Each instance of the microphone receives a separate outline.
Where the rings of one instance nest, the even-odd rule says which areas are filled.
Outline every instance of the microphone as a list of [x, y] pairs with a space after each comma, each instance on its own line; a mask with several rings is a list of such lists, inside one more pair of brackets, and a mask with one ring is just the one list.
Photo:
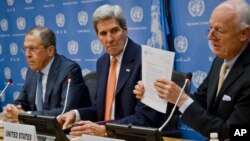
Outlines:
[[70, 83], [71, 85], [72, 76], [73, 75], [69, 74], [67, 79], [68, 81], [67, 89], [66, 92], [66, 96], [63, 110], [59, 116], [59, 117], [65, 112], [68, 99], [69, 91]]
[[165, 127], [172, 117], [177, 105], [177, 103], [178, 103], [181, 96], [188, 82], [190, 82], [192, 77], [192, 73], [188, 72], [190, 73], [187, 73], [185, 77], [185, 81], [180, 93], [179, 94], [178, 98], [177, 99], [171, 112], [168, 118], [165, 122], [158, 130], [161, 132], [164, 127]]
[[0, 98], [6, 90], [8, 86], [12, 84], [13, 82], [13, 80], [11, 79], [9, 79], [6, 85], [0, 94]]

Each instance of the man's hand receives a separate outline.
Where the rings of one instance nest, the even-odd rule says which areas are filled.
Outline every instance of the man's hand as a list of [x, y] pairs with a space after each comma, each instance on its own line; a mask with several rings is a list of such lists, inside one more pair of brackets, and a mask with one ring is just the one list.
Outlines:
[[136, 87], [135, 85], [135, 90], [134, 88], [133, 92], [135, 95], [137, 99], [141, 99], [143, 97], [144, 93], [145, 90], [143, 85], [142, 82], [143, 81], [138, 81]]
[[57, 119], [59, 123], [62, 127], [62, 129], [67, 129], [72, 127], [75, 121], [76, 115], [74, 111], [72, 110], [68, 112], [67, 112], [62, 115], [58, 116]]
[[18, 120], [18, 115], [19, 113], [24, 112], [24, 111], [21, 106], [22, 105], [16, 105], [18, 106], [11, 104], [7, 104], [3, 109], [4, 120], [6, 121], [13, 122], [17, 122]]
[[105, 134], [106, 130], [104, 125], [99, 125], [93, 122], [89, 121], [78, 121], [80, 122], [76, 122], [74, 126], [71, 129], [70, 135], [73, 137], [82, 136], [84, 134], [99, 136], [105, 136]]

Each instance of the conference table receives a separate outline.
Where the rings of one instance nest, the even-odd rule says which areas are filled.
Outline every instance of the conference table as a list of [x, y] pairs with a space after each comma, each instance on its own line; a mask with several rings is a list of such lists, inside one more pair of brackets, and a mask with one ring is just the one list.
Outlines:
[[[0, 115], [0, 141], [3, 141], [4, 134], [4, 130], [3, 121], [2, 122], [3, 116], [1, 112]], [[176, 138], [168, 137], [164, 137], [164, 141], [191, 141], [191, 140]]]

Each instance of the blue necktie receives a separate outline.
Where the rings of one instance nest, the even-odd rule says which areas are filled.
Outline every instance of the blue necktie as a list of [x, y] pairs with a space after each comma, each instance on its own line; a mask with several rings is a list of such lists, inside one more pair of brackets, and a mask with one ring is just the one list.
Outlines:
[[37, 75], [38, 76], [37, 79], [37, 94], [36, 98], [37, 106], [37, 111], [43, 111], [43, 94], [42, 79], [43, 73], [42, 72], [38, 72]]

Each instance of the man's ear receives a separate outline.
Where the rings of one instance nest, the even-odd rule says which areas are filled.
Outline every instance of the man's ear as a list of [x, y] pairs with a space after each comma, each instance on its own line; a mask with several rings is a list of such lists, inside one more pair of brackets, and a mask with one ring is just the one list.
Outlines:
[[47, 48], [48, 54], [50, 57], [53, 57], [56, 51], [56, 47], [52, 45], [51, 45]]
[[242, 30], [241, 33], [241, 41], [243, 41], [248, 40], [248, 39], [250, 36], [250, 26], [248, 26], [248, 27]]

